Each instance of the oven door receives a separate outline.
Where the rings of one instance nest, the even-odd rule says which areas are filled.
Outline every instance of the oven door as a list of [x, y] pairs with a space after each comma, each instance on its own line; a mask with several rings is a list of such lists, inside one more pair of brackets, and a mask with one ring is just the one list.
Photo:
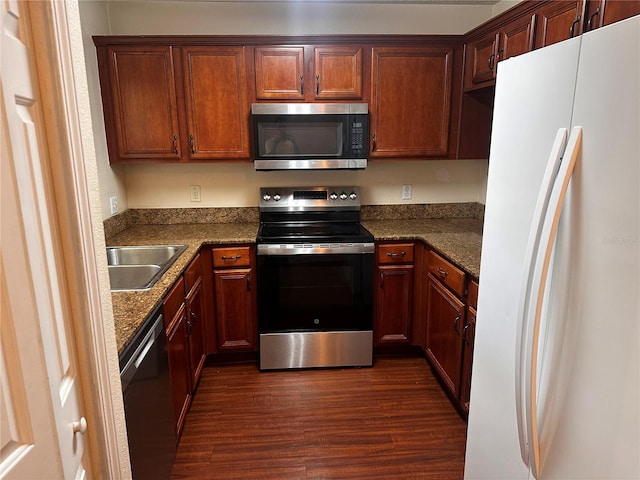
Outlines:
[[373, 253], [329, 254], [274, 255], [258, 255], [258, 321], [260, 333], [260, 369], [300, 368], [341, 366], [372, 366], [372, 327]]

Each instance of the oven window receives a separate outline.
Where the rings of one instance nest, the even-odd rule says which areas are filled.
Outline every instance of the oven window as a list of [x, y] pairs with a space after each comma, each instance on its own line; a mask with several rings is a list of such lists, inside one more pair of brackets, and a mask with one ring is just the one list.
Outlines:
[[258, 257], [258, 287], [259, 308], [258, 319], [261, 333], [291, 331], [362, 330], [370, 330], [372, 323], [372, 282], [373, 254], [343, 255], [323, 255], [265, 256]]
[[343, 156], [344, 136], [344, 122], [339, 120], [332, 121], [289, 119], [276, 119], [270, 120], [261, 120], [256, 123], [256, 130], [257, 140], [256, 145], [259, 158], [310, 157], [335, 157], [339, 158]]

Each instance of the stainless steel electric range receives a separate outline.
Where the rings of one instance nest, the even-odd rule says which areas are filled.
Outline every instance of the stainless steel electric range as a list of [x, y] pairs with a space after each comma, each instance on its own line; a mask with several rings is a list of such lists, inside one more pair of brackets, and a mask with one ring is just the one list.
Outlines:
[[373, 236], [360, 225], [360, 192], [358, 187], [271, 187], [260, 189], [260, 226], [257, 238], [258, 321], [260, 337], [260, 369], [276, 369], [372, 365], [372, 307], [374, 255]]

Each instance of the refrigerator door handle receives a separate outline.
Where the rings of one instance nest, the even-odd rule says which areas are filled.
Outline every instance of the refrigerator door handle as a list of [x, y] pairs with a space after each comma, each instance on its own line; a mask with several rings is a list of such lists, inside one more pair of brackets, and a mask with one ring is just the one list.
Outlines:
[[525, 311], [526, 327], [525, 337], [527, 341], [524, 345], [524, 374], [525, 378], [523, 383], [527, 440], [529, 452], [529, 467], [534, 478], [539, 478], [542, 461], [540, 451], [537, 406], [538, 408], [538, 374], [537, 370], [538, 364], [539, 339], [547, 281], [549, 277], [550, 263], [555, 242], [559, 220], [562, 212], [567, 189], [580, 151], [582, 139], [582, 127], [573, 127], [555, 181], [553, 185], [544, 217], [531, 277], [531, 283]]
[[568, 137], [568, 129], [560, 128], [557, 132], [547, 161], [547, 165], [543, 176], [532, 220], [525, 257], [524, 274], [521, 287], [518, 316], [519, 322], [519, 331], [517, 337], [515, 380], [516, 411], [519, 442], [522, 460], [525, 465], [529, 465], [528, 423], [525, 414], [525, 382], [526, 350], [525, 346], [529, 343], [527, 335], [529, 331], [528, 325], [529, 321], [525, 315], [528, 313], [533, 273], [539, 245], [543, 222], [549, 203], [554, 182], [557, 176]]

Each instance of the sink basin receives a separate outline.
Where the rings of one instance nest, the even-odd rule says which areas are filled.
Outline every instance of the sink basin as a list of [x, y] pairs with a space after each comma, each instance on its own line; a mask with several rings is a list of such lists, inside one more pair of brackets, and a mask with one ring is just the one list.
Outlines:
[[107, 248], [107, 260], [111, 287], [111, 291], [138, 290], [147, 290], [151, 288], [174, 262], [186, 248], [186, 245], [165, 245], [155, 246], [120, 246]]
[[151, 246], [125, 246], [107, 247], [107, 261], [108, 265], [163, 265], [174, 260], [186, 249], [186, 245], [153, 245]]

